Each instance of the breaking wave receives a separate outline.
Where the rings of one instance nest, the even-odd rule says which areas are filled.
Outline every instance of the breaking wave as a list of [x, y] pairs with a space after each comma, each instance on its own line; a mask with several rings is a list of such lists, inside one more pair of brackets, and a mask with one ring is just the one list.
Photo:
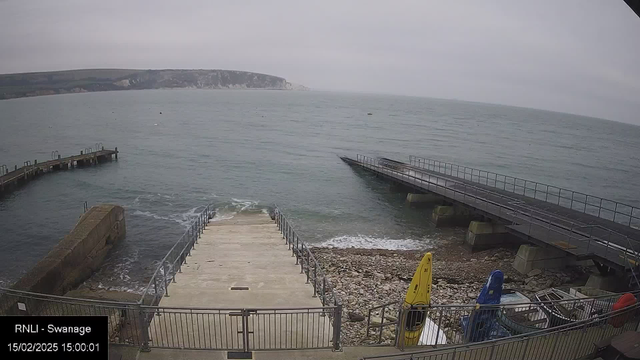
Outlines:
[[361, 249], [375, 249], [398, 250], [421, 250], [430, 248], [431, 241], [427, 239], [423, 240], [407, 239], [397, 239], [379, 238], [362, 235], [350, 236], [345, 235], [332, 238], [315, 245], [316, 247], [333, 248], [346, 249], [350, 248]]
[[241, 213], [268, 213], [269, 206], [260, 205], [260, 202], [256, 200], [246, 199], [241, 199], [231, 198], [230, 202], [221, 204], [215, 209], [216, 213], [212, 221], [219, 221], [224, 220], [231, 219], [235, 216]]
[[183, 213], [176, 213], [165, 216], [160, 215], [147, 211], [135, 210], [132, 215], [144, 216], [153, 218], [158, 220], [162, 220], [173, 221], [178, 223], [186, 228], [190, 226], [191, 221], [202, 211], [202, 207], [195, 207]]

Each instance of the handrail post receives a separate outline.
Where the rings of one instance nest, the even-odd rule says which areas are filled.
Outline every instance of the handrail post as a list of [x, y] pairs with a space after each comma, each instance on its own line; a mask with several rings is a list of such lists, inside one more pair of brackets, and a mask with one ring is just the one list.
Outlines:
[[342, 314], [342, 304], [340, 303], [334, 308], [333, 327], [333, 351], [341, 351], [342, 347], [341, 346], [341, 336]]
[[438, 326], [436, 330], [436, 342], [435, 340], [434, 348], [437, 348], [438, 343], [440, 336], [439, 337], [439, 332], [441, 328], [441, 325], [443, 316], [444, 308], [441, 308], [440, 310], [440, 314], [438, 322]]
[[292, 237], [294, 233], [294, 231], [292, 227], [290, 227], [287, 239], [287, 243], [289, 243], [290, 242]]
[[154, 286], [154, 295], [157, 296], [158, 292], [158, 288], [157, 279], [155, 275], [153, 276]]
[[[195, 231], [193, 232], [195, 236], [193, 240], [193, 241], [196, 245], [198, 243], [199, 231], [200, 230], [197, 230], [198, 234], [195, 234]], [[196, 222], [197, 224], [197, 221]], [[197, 226], [196, 227], [197, 229]]]
[[408, 310], [402, 306], [401, 306], [399, 311], [399, 315], [398, 319], [399, 323], [399, 331], [396, 336], [396, 346], [399, 350], [404, 351], [405, 341], [405, 336], [406, 324], [408, 312], [407, 313]]
[[301, 271], [300, 269], [300, 274], [303, 274], [304, 270], [304, 244], [303, 242], [301, 251], [299, 253], [300, 263]]
[[[306, 277], [306, 284], [309, 284], [310, 282], [310, 258], [308, 252], [309, 251], [307, 247], [307, 252], [306, 267], [305, 271]], [[303, 253], [305, 252], [304, 249], [304, 243], [303, 246]]]
[[313, 268], [313, 293], [312, 297], [317, 297], [317, 288], [316, 290], [317, 284], [317, 263], [318, 262], [314, 261]]
[[146, 319], [146, 313], [139, 303], [137, 306], [136, 304], [138, 315], [139, 323], [139, 327], [141, 331], [142, 339], [140, 346], [140, 352], [150, 352], [149, 341], [148, 327], [148, 323]]
[[[291, 250], [291, 257], [294, 257], [295, 255], [295, 246], [294, 242], [298, 237], [298, 235], [294, 233], [294, 236], [290, 243], [289, 250]], [[297, 259], [296, 260], [297, 262]], [[296, 264], [297, 266], [297, 263]]]
[[[163, 264], [163, 279], [165, 296], [168, 297], [170, 296], [168, 290], [167, 276], [167, 272], [168, 268], [167, 269], [166, 264], [167, 263]], [[171, 281], [170, 279], [169, 281]]]
[[322, 277], [322, 291], [321, 302], [323, 306], [326, 306], [326, 275]]

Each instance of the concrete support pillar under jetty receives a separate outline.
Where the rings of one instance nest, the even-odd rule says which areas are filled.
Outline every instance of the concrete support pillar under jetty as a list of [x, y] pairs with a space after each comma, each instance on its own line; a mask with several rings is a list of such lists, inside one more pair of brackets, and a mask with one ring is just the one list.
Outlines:
[[510, 235], [507, 231], [504, 225], [496, 224], [489, 222], [471, 221], [465, 238], [465, 243], [470, 246], [472, 251], [480, 251], [501, 245], [506, 243], [510, 240]]
[[436, 206], [432, 213], [432, 221], [436, 227], [457, 226], [468, 226], [470, 222], [474, 219], [474, 215], [467, 209], [463, 207], [455, 206]]
[[627, 290], [626, 288], [626, 284], [623, 277], [617, 276], [613, 274], [609, 275], [595, 274], [591, 274], [585, 286], [591, 288], [614, 292], [619, 292]]
[[515, 258], [512, 266], [519, 272], [523, 274], [528, 274], [531, 270], [536, 269], [542, 270], [552, 268], [562, 268], [572, 264], [576, 261], [564, 251], [552, 248], [546, 248], [538, 247], [533, 245], [525, 244], [526, 245], [521, 245]]

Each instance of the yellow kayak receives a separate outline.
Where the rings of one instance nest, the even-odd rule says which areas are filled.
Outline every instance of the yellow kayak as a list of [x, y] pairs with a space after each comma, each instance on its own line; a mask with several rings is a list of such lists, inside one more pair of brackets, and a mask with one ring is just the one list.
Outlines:
[[[425, 254], [415, 272], [406, 295], [404, 305], [405, 310], [414, 307], [420, 309], [430, 304], [430, 298], [432, 286], [432, 254], [429, 252]], [[405, 321], [405, 346], [410, 346], [417, 345], [421, 335], [424, 325], [426, 312], [419, 310], [408, 311]]]

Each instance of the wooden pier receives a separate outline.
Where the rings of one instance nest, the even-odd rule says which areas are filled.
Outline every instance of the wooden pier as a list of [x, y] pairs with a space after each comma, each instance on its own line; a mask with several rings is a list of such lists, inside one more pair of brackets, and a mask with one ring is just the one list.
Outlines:
[[75, 155], [63, 158], [55, 152], [52, 157], [56, 156], [58, 158], [43, 162], [32, 161], [25, 161], [22, 167], [15, 165], [12, 171], [5, 165], [0, 165], [0, 196], [5, 195], [16, 189], [21, 185], [26, 183], [38, 176], [47, 173], [60, 170], [66, 170], [76, 167], [85, 167], [95, 165], [116, 159], [118, 159], [118, 151], [117, 147], [113, 150], [109, 150], [102, 147], [101, 150], [91, 151], [81, 151], [79, 155]]

